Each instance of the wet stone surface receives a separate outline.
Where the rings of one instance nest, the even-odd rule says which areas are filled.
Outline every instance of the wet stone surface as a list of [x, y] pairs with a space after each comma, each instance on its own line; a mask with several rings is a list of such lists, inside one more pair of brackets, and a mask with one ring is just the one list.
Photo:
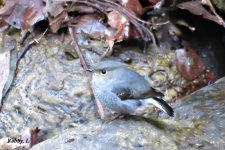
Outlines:
[[193, 94], [182, 99], [173, 104], [173, 107], [175, 111], [175, 118], [167, 118], [167, 116], [163, 115], [155, 120], [138, 120], [133, 118], [131, 119], [120, 119], [105, 123], [94, 122], [90, 125], [86, 126], [82, 126], [67, 130], [60, 134], [33, 147], [32, 150], [40, 150], [38, 149], [46, 150], [50, 147], [57, 149], [110, 149], [141, 149], [145, 150], [152, 149], [172, 150], [181, 149], [191, 150], [200, 149], [224, 149], [225, 147], [224, 134], [225, 136], [225, 130], [224, 126], [225, 122], [225, 112], [224, 108], [225, 104], [225, 77], [220, 82], [206, 87], [198, 91]]
[[[44, 139], [49, 139], [34, 146], [32, 150], [57, 149], [141, 149], [145, 150], [154, 149], [168, 150], [185, 149], [225, 149], [224, 145], [225, 127], [224, 129], [225, 120], [224, 111], [225, 103], [224, 99], [225, 95], [225, 79], [221, 79], [221, 81], [212, 85], [206, 87], [189, 96], [178, 100], [171, 104], [175, 111], [175, 118], [169, 118], [166, 114], [158, 113], [158, 110], [152, 107], [152, 117], [148, 119], [139, 118], [131, 116], [110, 121], [101, 121], [96, 111], [94, 100], [89, 84], [78, 59], [68, 59], [63, 50], [68, 49], [68, 42], [61, 43], [59, 40], [55, 39], [48, 40], [44, 39], [40, 44], [30, 49], [23, 59], [19, 63], [15, 80], [11, 89], [7, 97], [4, 102], [3, 110], [0, 114], [0, 138], [6, 137], [11, 138], [15, 137], [18, 138], [28, 128], [40, 127]], [[170, 93], [176, 97], [178, 89], [188, 83], [177, 74], [176, 68], [172, 65], [172, 61], [174, 54], [169, 54], [165, 56], [157, 56], [156, 60], [150, 57], [146, 57], [137, 50], [130, 50], [126, 47], [126, 51], [118, 51], [114, 58], [123, 61], [128, 61], [130, 67], [136, 70], [143, 75], [147, 75], [152, 74], [152, 83], [160, 89], [165, 94]], [[85, 51], [86, 58], [96, 60], [96, 52]], [[157, 72], [157, 70], [167, 70], [163, 72]], [[168, 84], [164, 85], [165, 79]], [[169, 94], [165, 97], [172, 97]], [[159, 66], [156, 64], [164, 64]], [[155, 71], [155, 75], [151, 73]]]
[[0, 126], [0, 137], [8, 136], [11, 137], [17, 137], [22, 134], [25, 129], [28, 128], [42, 127], [47, 130], [53, 135], [57, 132], [67, 128], [69, 128], [81, 123], [85, 124], [89, 121], [95, 118], [95, 112], [94, 103], [87, 79], [84, 75], [83, 69], [80, 66], [79, 59], [67, 60], [63, 51], [63, 44], [57, 40], [52, 39], [30, 49], [25, 56], [20, 62], [18, 66], [18, 71], [12, 88], [4, 102], [4, 106], [0, 116], [1, 121]]

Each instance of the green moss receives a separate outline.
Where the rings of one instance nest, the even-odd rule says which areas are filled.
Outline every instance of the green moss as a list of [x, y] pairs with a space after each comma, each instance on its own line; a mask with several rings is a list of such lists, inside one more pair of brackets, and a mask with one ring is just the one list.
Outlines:
[[177, 145], [181, 144], [182, 145], [187, 145], [191, 144], [189, 140], [188, 142], [187, 139], [190, 137], [195, 137], [203, 134], [205, 126], [208, 122], [207, 120], [196, 120], [194, 121], [188, 121], [184, 123], [180, 124], [181, 123], [174, 123], [170, 129], [168, 129], [168, 134], [170, 134], [173, 138]]
[[223, 11], [224, 13], [225, 11], [225, 1], [223, 0], [212, 0], [212, 2], [215, 6], [217, 8]]
[[4, 5], [4, 4], [3, 0], [0, 0], [0, 7], [3, 7]]

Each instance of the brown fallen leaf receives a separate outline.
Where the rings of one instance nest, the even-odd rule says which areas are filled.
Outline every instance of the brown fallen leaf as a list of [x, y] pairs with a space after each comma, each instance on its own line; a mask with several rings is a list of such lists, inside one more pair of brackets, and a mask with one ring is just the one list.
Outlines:
[[139, 0], [127, 0], [129, 1], [125, 0], [122, 0], [122, 4], [124, 7], [126, 9], [133, 15], [137, 16], [135, 17], [139, 17], [143, 14], [143, 10], [144, 11], [142, 6]]
[[6, 20], [0, 19], [0, 32], [1, 32], [5, 31], [8, 27], [8, 23], [6, 22], [4, 21]]
[[215, 74], [209, 70], [206, 70], [205, 77], [206, 80], [210, 82], [211, 81], [215, 81], [217, 79]]
[[[139, 33], [138, 33], [136, 28], [130, 23], [128, 19], [116, 10], [115, 9], [111, 9], [107, 15], [108, 19], [108, 24], [112, 27], [116, 29], [117, 29], [117, 31], [114, 36], [109, 39], [115, 39], [115, 42], [118, 42], [129, 39], [136, 39], [140, 37]], [[122, 0], [121, 3], [121, 4], [129, 13], [137, 18], [141, 18], [140, 17], [143, 13], [143, 8], [139, 1], [140, 0], [132, 0], [128, 1]]]
[[210, 20], [224, 26], [223, 20], [221, 23], [221, 19], [214, 15], [213, 15], [205, 9], [202, 5], [200, 1], [190, 1], [186, 2], [180, 3], [176, 5], [178, 8], [186, 10], [195, 15], [201, 16], [205, 19]]
[[128, 38], [129, 36], [129, 32], [130, 22], [123, 16], [117, 11], [116, 10], [112, 10], [109, 14], [108, 12], [107, 18], [108, 16], [108, 24], [112, 27], [116, 29], [118, 31], [109, 39], [113, 39], [111, 40], [118, 42], [123, 41], [123, 40]]
[[202, 73], [203, 73], [205, 69], [205, 65], [203, 61], [200, 56], [199, 57], [193, 48], [190, 43], [186, 42], [184, 42], [182, 43], [185, 48], [186, 49], [178, 49], [176, 52], [176, 65], [178, 70], [183, 77], [187, 80], [192, 80], [196, 78]]
[[196, 31], [196, 28], [191, 26], [192, 25], [187, 24], [189, 23], [184, 20], [176, 20], [176, 24], [180, 25], [181, 26], [187, 27], [189, 30], [193, 32]]
[[161, 0], [148, 0], [150, 3], [155, 4]]
[[80, 33], [87, 35], [91, 38], [100, 40], [103, 39], [107, 39], [105, 38], [113, 34], [115, 31], [111, 28], [106, 27], [106, 25], [104, 23], [100, 22], [101, 18], [97, 15], [93, 14], [85, 14], [87, 15], [83, 15], [70, 20], [70, 22], [74, 27], [76, 35], [77, 34], [82, 34]]
[[[113, 28], [117, 30], [115, 33], [107, 37], [107, 42], [109, 46], [108, 50], [102, 55], [102, 58], [111, 54], [112, 53], [112, 49], [114, 45], [114, 42], [120, 42], [124, 40], [135, 39], [141, 38], [140, 37], [140, 35], [137, 30], [131, 22], [124, 16], [121, 13], [114, 9], [108, 9], [109, 13], [107, 14], [108, 20], [108, 22], [107, 23]], [[143, 13], [143, 8], [139, 1], [140, 0], [132, 0], [128, 1], [124, 0], [121, 0], [120, 2], [123, 7], [124, 8], [133, 16], [137, 18], [141, 18], [140, 17]]]
[[4, 3], [7, 4], [2, 8], [0, 10], [0, 15], [4, 21], [18, 29], [25, 30], [30, 30], [34, 24], [40, 21], [46, 19], [42, 10], [43, 8], [43, 4], [41, 0], [18, 0], [16, 1], [12, 0], [8, 0]]
[[44, 4], [45, 2], [45, 8], [44, 6], [43, 11], [46, 17], [47, 16], [55, 17], [59, 15], [63, 12], [64, 8], [63, 10], [63, 2], [65, 1], [59, 0], [43, 0]]
[[[34, 24], [40, 21], [45, 19], [45, 17], [43, 15], [42, 11], [32, 7], [29, 7], [25, 9], [23, 13], [22, 20], [22, 27], [21, 25], [22, 29], [21, 27], [22, 30], [27, 30], [31, 29]], [[41, 9], [40, 7], [39, 9]]]
[[63, 26], [61, 25], [65, 23], [69, 20], [68, 15], [66, 11], [63, 11], [63, 12], [59, 14], [59, 15], [54, 18], [49, 16], [48, 18], [49, 22], [49, 26], [50, 26], [52, 32], [55, 33]]
[[225, 27], [225, 23], [223, 19], [220, 15], [218, 15], [213, 5], [210, 0], [201, 0], [201, 3], [204, 5], [208, 6], [215, 16], [219, 19], [221, 24]]

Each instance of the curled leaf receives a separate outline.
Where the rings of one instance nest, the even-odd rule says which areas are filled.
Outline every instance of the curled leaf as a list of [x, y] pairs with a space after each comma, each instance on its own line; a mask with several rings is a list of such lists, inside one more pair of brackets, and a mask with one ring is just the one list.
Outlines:
[[224, 26], [223, 21], [221, 21], [221, 19], [214, 15], [213, 15], [204, 8], [199, 1], [187, 1], [189, 2], [185, 2], [178, 4], [177, 5], [178, 8], [186, 10], [195, 15], [201, 16], [205, 19], [207, 19], [217, 23]]
[[176, 65], [178, 70], [183, 77], [187, 80], [192, 80], [198, 77], [205, 69], [205, 65], [203, 61], [200, 56], [198, 56], [196, 52], [194, 50], [189, 43], [185, 42], [183, 42], [185, 49], [180, 49], [176, 51]]

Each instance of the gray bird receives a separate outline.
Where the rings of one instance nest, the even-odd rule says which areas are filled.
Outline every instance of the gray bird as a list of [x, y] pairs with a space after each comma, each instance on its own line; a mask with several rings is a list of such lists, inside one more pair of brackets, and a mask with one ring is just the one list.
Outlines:
[[91, 84], [94, 95], [100, 100], [103, 106], [112, 110], [118, 113], [126, 114], [137, 115], [141, 112], [150, 104], [152, 104], [159, 108], [170, 116], [173, 116], [174, 113], [172, 108], [163, 100], [159, 96], [163, 94], [157, 92], [151, 87], [149, 82], [142, 76], [138, 73], [126, 67], [126, 65], [122, 63], [116, 61], [108, 60], [103, 60], [93, 66], [92, 82]]

